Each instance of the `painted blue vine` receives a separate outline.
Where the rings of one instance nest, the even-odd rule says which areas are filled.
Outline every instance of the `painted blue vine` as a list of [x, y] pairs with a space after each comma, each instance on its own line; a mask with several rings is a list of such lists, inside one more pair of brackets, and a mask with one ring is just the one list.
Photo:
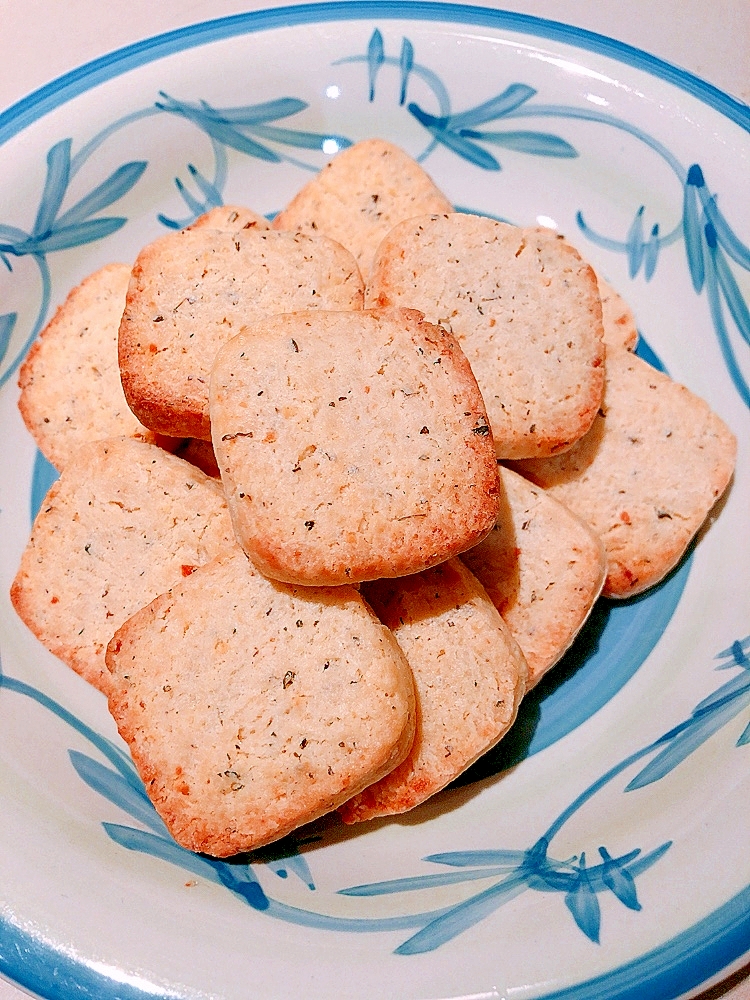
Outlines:
[[[482, 881], [484, 887], [455, 905], [387, 917], [340, 917], [290, 905], [274, 899], [257, 874], [264, 867], [280, 878], [295, 875], [312, 893], [317, 889], [304, 853], [305, 831], [267, 849], [226, 861], [186, 851], [173, 840], [152, 805], [129, 756], [58, 703], [29, 684], [0, 673], [0, 688], [33, 700], [80, 734], [106, 759], [107, 765], [79, 750], [69, 750], [70, 761], [79, 777], [93, 790], [134, 819], [139, 826], [103, 822], [105, 833], [118, 845], [169, 862], [197, 876], [222, 885], [255, 910], [281, 920], [320, 929], [354, 932], [415, 931], [394, 950], [402, 956], [432, 951], [461, 934], [525, 891], [559, 895], [579, 930], [592, 942], [599, 943], [601, 920], [600, 895], [610, 893], [632, 912], [642, 909], [635, 881], [667, 852], [672, 841], [662, 842], [644, 853], [639, 846], [614, 856], [603, 844], [598, 847], [599, 859], [592, 864], [584, 851], [562, 860], [550, 854], [551, 844], [571, 818], [618, 776], [638, 767], [623, 792], [634, 792], [666, 777], [709, 738], [750, 707], [750, 635], [717, 653], [717, 670], [738, 669], [736, 674], [699, 702], [689, 717], [644, 747], [622, 759], [580, 793], [549, 825], [529, 848], [467, 850], [429, 855], [422, 861], [442, 868], [439, 872], [342, 888], [339, 894], [363, 899], [421, 892]], [[736, 739], [737, 748], [750, 744], [750, 721]]]
[[[750, 407], [750, 388], [737, 352], [750, 346], [750, 310], [732, 268], [750, 272], [750, 248], [739, 238], [721, 211], [698, 163], [685, 168], [661, 142], [625, 120], [588, 108], [538, 103], [535, 89], [521, 82], [510, 83], [503, 91], [461, 111], [452, 111], [450, 95], [438, 74], [418, 61], [412, 41], [402, 36], [398, 57], [388, 55], [381, 30], [374, 28], [364, 52], [340, 58], [333, 65], [362, 63], [366, 68], [366, 98], [373, 103], [383, 67], [394, 67], [399, 75], [398, 103], [425, 130], [426, 144], [418, 158], [423, 161], [440, 145], [478, 169], [498, 172], [502, 167], [496, 149], [537, 156], [573, 159], [580, 154], [562, 135], [513, 125], [518, 120], [584, 121], [626, 132], [659, 155], [673, 171], [682, 190], [681, 220], [665, 234], [656, 222], [644, 233], [645, 206], [638, 206], [628, 232], [620, 240], [597, 233], [578, 211], [577, 220], [581, 232], [594, 244], [627, 257], [631, 278], [643, 271], [646, 281], [654, 276], [662, 248], [682, 239], [695, 294], [706, 294], [714, 329], [728, 372], [743, 402]], [[0, 223], [0, 261], [10, 270], [12, 257], [29, 256], [40, 271], [42, 292], [37, 316], [21, 346], [0, 373], [0, 386], [10, 377], [45, 322], [52, 295], [47, 255], [106, 238], [126, 223], [125, 217], [98, 215], [134, 187], [148, 165], [136, 161], [125, 164], [71, 208], [60, 212], [72, 178], [112, 134], [152, 114], [184, 119], [210, 141], [214, 163], [211, 177], [191, 163], [186, 164], [187, 180], [177, 176], [174, 182], [187, 210], [179, 219], [162, 214], [157, 218], [167, 228], [181, 228], [209, 209], [221, 204], [229, 172], [229, 151], [267, 162], [283, 161], [307, 171], [318, 170], [320, 162], [295, 159], [288, 151], [296, 149], [329, 156], [351, 144], [350, 137], [282, 126], [277, 123], [303, 114], [309, 105], [302, 99], [287, 96], [265, 102], [229, 107], [215, 107], [205, 100], [189, 101], [161, 92], [152, 106], [130, 114], [106, 127], [72, 157], [70, 138], [55, 144], [48, 153], [46, 179], [33, 225], [28, 232]], [[0, 314], [0, 366], [5, 361], [16, 329], [17, 313]], [[413, 77], [426, 85], [437, 107], [431, 111], [408, 99]]]

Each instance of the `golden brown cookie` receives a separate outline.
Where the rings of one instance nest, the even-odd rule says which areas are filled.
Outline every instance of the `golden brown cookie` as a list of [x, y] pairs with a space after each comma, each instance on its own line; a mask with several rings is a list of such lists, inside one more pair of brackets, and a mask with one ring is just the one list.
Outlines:
[[200, 565], [235, 543], [221, 486], [194, 467], [154, 445], [124, 438], [93, 442], [84, 446], [68, 462], [42, 504], [10, 592], [15, 610], [43, 644], [93, 685], [105, 691], [109, 677], [104, 664], [105, 649], [114, 632], [131, 614]]
[[266, 315], [314, 308], [347, 310], [363, 307], [362, 279], [350, 253], [326, 237], [248, 229], [237, 232], [199, 228], [167, 234], [142, 250], [134, 265], [119, 333], [119, 360], [125, 397], [141, 421], [151, 429], [175, 437], [193, 437], [209, 440], [208, 377], [218, 349], [246, 326]]
[[379, 243], [395, 224], [413, 216], [454, 211], [452, 205], [420, 165], [400, 148], [381, 139], [368, 139], [355, 144], [339, 153], [312, 179], [274, 219], [273, 229], [324, 233], [347, 247], [354, 254], [365, 280]]
[[602, 409], [589, 433], [570, 451], [554, 458], [515, 463], [513, 467], [569, 507], [600, 535], [607, 551], [608, 571], [603, 593], [610, 597], [629, 597], [659, 582], [679, 561], [708, 514], [730, 481], [736, 456], [736, 441], [732, 432], [702, 399], [625, 349], [608, 351], [606, 396]]
[[294, 583], [329, 585], [410, 574], [440, 562], [475, 544], [491, 529], [497, 515], [499, 483], [492, 438], [476, 381], [454, 338], [413, 311], [331, 312], [319, 310], [270, 318], [246, 329], [219, 351], [211, 377], [210, 400], [214, 448], [238, 540], [259, 569], [273, 578]]
[[529, 667], [528, 688], [533, 687], [548, 669], [560, 659], [584, 624], [604, 585], [607, 563], [603, 542], [588, 525], [552, 496], [509, 469], [500, 468], [502, 489], [499, 515], [495, 527], [483, 541], [462, 555], [462, 560], [481, 582], [524, 653]]
[[478, 580], [458, 558], [419, 574], [395, 580], [382, 580], [363, 585], [362, 593], [384, 623], [391, 629], [414, 673], [417, 703], [416, 731], [411, 751], [400, 765], [339, 808], [343, 821], [350, 823], [409, 811], [445, 787], [504, 736], [514, 721], [526, 687], [527, 665], [521, 650]]
[[407, 306], [421, 310], [428, 321], [443, 325], [456, 336], [473, 369], [484, 398], [499, 459], [551, 455], [565, 450], [588, 430], [601, 403], [604, 381], [604, 352], [600, 298], [594, 273], [571, 246], [546, 230], [519, 228], [484, 217], [457, 213], [412, 219], [393, 228], [379, 247], [366, 292], [367, 307]]
[[328, 812], [397, 765], [409, 749], [414, 733], [414, 698], [412, 673], [391, 633], [379, 623], [354, 588], [302, 588], [270, 582], [255, 570], [237, 546], [232, 553], [203, 567], [127, 621], [110, 643], [106, 660], [112, 673], [109, 706], [154, 804], [175, 839], [186, 848], [222, 857], [259, 847]]

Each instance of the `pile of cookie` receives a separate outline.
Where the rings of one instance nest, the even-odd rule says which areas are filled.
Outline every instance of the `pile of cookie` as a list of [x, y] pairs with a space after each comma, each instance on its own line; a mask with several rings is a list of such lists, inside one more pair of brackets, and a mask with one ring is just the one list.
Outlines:
[[458, 213], [414, 160], [384, 140], [369, 140], [339, 153], [271, 223], [246, 207], [224, 206], [144, 247], [134, 264], [105, 266], [72, 291], [33, 347], [20, 373], [20, 410], [40, 449], [61, 473], [40, 508], [10, 596], [19, 615], [46, 646], [102, 692], [156, 808], [179, 844], [220, 858], [261, 846], [334, 809], [349, 823], [410, 810], [448, 784], [509, 731], [523, 696], [568, 649], [600, 595], [623, 599], [654, 585], [675, 566], [732, 477], [736, 439], [703, 401], [634, 355], [637, 327], [627, 306], [568, 242], [551, 232]]

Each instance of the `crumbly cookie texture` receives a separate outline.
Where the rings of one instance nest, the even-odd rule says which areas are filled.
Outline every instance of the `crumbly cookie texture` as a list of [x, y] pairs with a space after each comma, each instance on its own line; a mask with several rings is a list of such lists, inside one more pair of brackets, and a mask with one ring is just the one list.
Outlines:
[[498, 511], [499, 477], [482, 399], [470, 367], [453, 337], [412, 310], [345, 312], [316, 311], [274, 317], [246, 329], [219, 352], [211, 377], [210, 401], [214, 448], [239, 542], [259, 569], [271, 577], [293, 583], [329, 585], [409, 574], [436, 564], [474, 545], [493, 527]]
[[597, 280], [602, 306], [603, 336], [607, 349], [623, 348], [631, 351], [635, 349], [638, 343], [639, 335], [634, 314], [625, 300], [610, 283], [597, 272]]
[[192, 437], [211, 440], [207, 382], [218, 349], [248, 324], [270, 314], [317, 308], [346, 310], [363, 308], [363, 282], [354, 259], [341, 245], [322, 236], [258, 230], [222, 231], [200, 227], [168, 234], [142, 249], [133, 268], [119, 332], [119, 362], [126, 399], [142, 423], [154, 430], [175, 437]]
[[414, 736], [415, 705], [412, 672], [392, 635], [375, 617], [354, 588], [302, 588], [273, 583], [256, 571], [239, 548], [203, 567], [134, 616], [117, 631], [106, 654], [112, 677], [108, 704], [154, 804], [176, 841], [188, 849], [222, 857], [259, 847], [332, 810], [398, 765], [410, 748]]
[[[595, 274], [602, 310], [603, 339], [606, 347], [622, 347], [628, 350], [635, 350], [639, 336], [634, 314], [625, 300], [613, 286], [603, 276], [598, 269], [593, 268]], [[546, 227], [535, 227], [535, 230], [549, 237], [553, 236], [560, 242], [567, 243], [566, 236]]]
[[604, 384], [604, 351], [601, 305], [595, 274], [573, 247], [550, 231], [516, 227], [484, 217], [456, 213], [411, 219], [394, 227], [379, 247], [366, 290], [366, 307], [406, 306], [421, 310], [428, 321], [443, 325], [454, 333], [469, 361], [482, 391], [499, 459], [547, 456], [562, 452], [588, 431], [601, 403]]
[[261, 231], [271, 229], [270, 222], [263, 216], [246, 206], [232, 204], [218, 206], [211, 209], [199, 216], [187, 229], [191, 230], [204, 228], [232, 232], [254, 229]]
[[324, 233], [344, 245], [353, 253], [365, 279], [379, 244], [395, 224], [413, 216], [453, 211], [453, 206], [420, 165], [400, 148], [381, 139], [368, 139], [355, 144], [339, 153], [312, 179], [274, 219], [273, 228]]
[[570, 451], [555, 458], [515, 463], [514, 468], [578, 514], [601, 536], [607, 552], [608, 570], [603, 592], [606, 596], [620, 598], [636, 594], [659, 582], [677, 564], [713, 506], [730, 483], [736, 456], [736, 437], [702, 399], [628, 351], [611, 349], [607, 357], [607, 385], [604, 404], [589, 433]]
[[606, 575], [607, 561], [603, 542], [593, 529], [552, 496], [509, 469], [501, 467], [501, 493], [500, 512], [494, 529], [482, 542], [462, 555], [462, 559], [483, 585], [526, 657], [529, 670], [528, 688], [533, 687], [567, 650], [586, 621], [602, 589]]
[[157, 437], [137, 419], [127, 404], [120, 380], [117, 351], [118, 329], [124, 308], [131, 267], [126, 264], [108, 264], [90, 275], [70, 293], [32, 346], [19, 372], [19, 409], [26, 425], [41, 451], [56, 469], [60, 470], [81, 445], [91, 440], [117, 436], [128, 436], [153, 442]]
[[23, 621], [49, 650], [101, 691], [106, 691], [109, 678], [104, 659], [106, 646], [117, 628], [134, 612], [198, 566], [235, 544], [229, 514], [220, 485], [186, 462], [153, 445], [125, 438], [97, 441], [81, 447], [75, 459], [71, 459], [43, 501], [10, 592], [13, 605]]
[[362, 586], [362, 593], [381, 619], [392, 630], [413, 671], [417, 698], [416, 733], [410, 753], [398, 767], [340, 807], [339, 812], [345, 822], [352, 823], [411, 810], [442, 789], [503, 737], [514, 721], [526, 687], [527, 665], [522, 652], [478, 580], [456, 559], [424, 572], [400, 580], [380, 580]]

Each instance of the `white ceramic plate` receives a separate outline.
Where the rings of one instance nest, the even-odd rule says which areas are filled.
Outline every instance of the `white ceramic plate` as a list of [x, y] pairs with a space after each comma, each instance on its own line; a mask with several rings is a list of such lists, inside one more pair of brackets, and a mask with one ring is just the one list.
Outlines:
[[[262, 998], [673, 997], [688, 994], [741, 964], [750, 950], [750, 747], [749, 420], [750, 115], [748, 109], [697, 80], [617, 43], [549, 22], [464, 6], [354, 3], [276, 10], [204, 24], [130, 47], [58, 80], [0, 116], [0, 538], [0, 972], [45, 998]], [[17, 414], [16, 370], [29, 345], [66, 291], [103, 262], [132, 258], [143, 243], [223, 199], [273, 214], [343, 143], [383, 135], [417, 155], [457, 206], [521, 223], [557, 225], [634, 305], [647, 353], [708, 401], [736, 431], [740, 444], [737, 474], [728, 498], [677, 573], [649, 595], [617, 606], [601, 604], [571, 655], [526, 703], [514, 733], [460, 785], [405, 818], [347, 830], [328, 820], [251, 859], [220, 863], [191, 856], [168, 841], [143, 795], [101, 697], [45, 651], [14, 616], [7, 594], [36, 509], [52, 476]]]

